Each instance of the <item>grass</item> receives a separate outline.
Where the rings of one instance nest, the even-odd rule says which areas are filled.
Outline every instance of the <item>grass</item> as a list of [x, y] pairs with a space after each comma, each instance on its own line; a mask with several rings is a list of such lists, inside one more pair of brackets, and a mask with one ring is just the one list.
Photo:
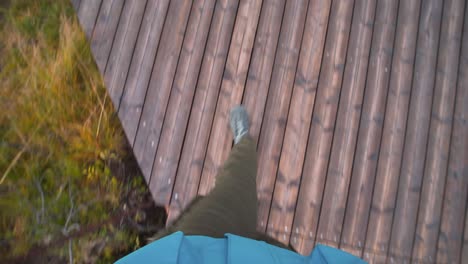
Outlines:
[[[137, 204], [148, 198], [144, 182], [135, 170], [119, 173], [127, 164], [129, 153], [121, 127], [91, 54], [89, 45], [77, 21], [70, 3], [65, 0], [14, 0], [2, 12], [2, 21], [0, 28], [0, 104], [2, 109], [0, 116], [0, 255], [21, 261], [33, 256], [36, 260], [39, 253], [57, 261], [84, 262], [108, 262], [140, 246], [141, 221], [147, 213], [141, 208], [128, 209], [129, 204]], [[128, 227], [127, 219], [140, 229]], [[159, 219], [154, 224], [159, 227], [163, 221]]]

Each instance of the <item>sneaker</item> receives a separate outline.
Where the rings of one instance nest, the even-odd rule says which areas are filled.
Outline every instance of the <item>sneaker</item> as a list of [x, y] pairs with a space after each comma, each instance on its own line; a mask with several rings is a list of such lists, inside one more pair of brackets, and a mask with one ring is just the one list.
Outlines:
[[248, 134], [249, 130], [249, 124], [248, 115], [246, 109], [242, 106], [236, 106], [231, 110], [230, 117], [230, 124], [234, 137], [234, 143], [236, 144], [241, 140], [243, 136]]

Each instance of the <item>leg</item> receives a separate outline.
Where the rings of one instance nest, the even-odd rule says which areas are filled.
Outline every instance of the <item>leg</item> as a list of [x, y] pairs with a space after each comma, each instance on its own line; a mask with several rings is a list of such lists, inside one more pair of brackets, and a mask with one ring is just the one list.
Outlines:
[[191, 235], [204, 235], [214, 237], [223, 237], [225, 233], [229, 233], [252, 238], [258, 237], [256, 232], [257, 210], [256, 179], [257, 162], [256, 153], [256, 146], [253, 141], [248, 135], [249, 124], [246, 110], [242, 107], [235, 107], [231, 112], [230, 124], [234, 137], [235, 144], [227, 161], [222, 169], [217, 176], [216, 184], [213, 190], [205, 197], [199, 198], [193, 203], [190, 206], [173, 225], [157, 235], [156, 239], [164, 236], [176, 231], [182, 231], [186, 234]]
[[216, 185], [209, 195], [205, 197], [198, 197], [172, 225], [156, 235], [155, 240], [177, 231], [182, 231], [187, 235], [204, 235], [219, 238], [223, 237], [225, 233], [230, 233], [258, 240], [262, 240], [276, 246], [287, 248], [285, 245], [264, 234], [256, 232], [257, 212], [257, 201], [256, 182], [257, 160], [254, 141], [248, 136], [248, 118], [245, 109], [241, 107], [235, 107], [231, 113], [231, 126], [234, 136], [235, 145], [230, 155], [223, 168], [218, 174]]
[[257, 209], [256, 180], [257, 161], [256, 158], [255, 145], [252, 139], [244, 137], [239, 143], [235, 145], [228, 159], [223, 168], [218, 174], [215, 188], [206, 197], [202, 198], [187, 211], [183, 215], [170, 229], [183, 231], [186, 235], [204, 235], [214, 237], [223, 237], [225, 233], [230, 233], [246, 237], [255, 238], [256, 234]]

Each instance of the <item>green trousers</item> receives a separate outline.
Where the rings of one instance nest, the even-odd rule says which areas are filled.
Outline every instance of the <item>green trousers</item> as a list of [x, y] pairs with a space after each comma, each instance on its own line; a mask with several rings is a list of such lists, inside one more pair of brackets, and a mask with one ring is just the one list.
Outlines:
[[246, 136], [237, 144], [233, 148], [228, 159], [219, 173], [216, 178], [216, 183], [213, 189], [207, 196], [197, 198], [181, 215], [173, 224], [156, 235], [155, 240], [177, 231], [181, 231], [186, 235], [200, 235], [218, 238], [223, 238], [225, 233], [229, 233], [257, 240], [262, 240], [270, 244], [291, 249], [270, 237], [262, 233], [257, 232], [257, 194], [256, 181], [257, 161], [256, 146], [254, 142], [250, 137]]

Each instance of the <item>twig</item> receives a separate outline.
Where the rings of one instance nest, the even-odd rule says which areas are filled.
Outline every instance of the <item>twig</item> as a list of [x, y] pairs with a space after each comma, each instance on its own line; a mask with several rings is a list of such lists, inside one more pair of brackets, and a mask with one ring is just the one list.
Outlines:
[[70, 209], [64, 226], [62, 229], [62, 233], [65, 235], [68, 235], [70, 231], [71, 228], [68, 228], [72, 215], [73, 217], [74, 211], [74, 204], [71, 189], [71, 180], [69, 176], [68, 188], [69, 192], [70, 205]]
[[106, 100], [107, 100], [107, 96], [105, 96], [104, 99], [103, 103], [101, 105], [101, 109], [98, 121], [98, 125], [96, 133], [96, 139], [99, 135], [100, 129], [103, 113], [104, 115]]
[[0, 184], [2, 184], [12, 169], [16, 164], [20, 158], [26, 150], [27, 149], [27, 145], [24, 145], [20, 151], [17, 154], [7, 168], [3, 174], [2, 178], [0, 180]]
[[[29, 146], [30, 143], [33, 137], [37, 132], [42, 125], [44, 121], [42, 119], [26, 142], [24, 142], [24, 144], [22, 148], [17, 154], [7, 168], [3, 174], [1, 179], [0, 180], [0, 185], [3, 184], [4, 181], [12, 169], [16, 164], [20, 158]], [[24, 139], [19, 131], [18, 130], [16, 131], [19, 137], [24, 141]]]
[[73, 258], [72, 243], [72, 239], [70, 239], [68, 245], [69, 261], [70, 264], [73, 264]]
[[39, 223], [40, 225], [43, 221], [45, 213], [45, 204], [44, 193], [41, 186], [40, 182], [36, 179], [34, 179], [34, 182], [37, 188], [38, 189], [41, 196], [41, 202], [40, 221], [37, 222]]
[[63, 191], [63, 188], [64, 190], [66, 184], [63, 183], [63, 185], [62, 183], [57, 194], [55, 199], [57, 202], [60, 197]]

